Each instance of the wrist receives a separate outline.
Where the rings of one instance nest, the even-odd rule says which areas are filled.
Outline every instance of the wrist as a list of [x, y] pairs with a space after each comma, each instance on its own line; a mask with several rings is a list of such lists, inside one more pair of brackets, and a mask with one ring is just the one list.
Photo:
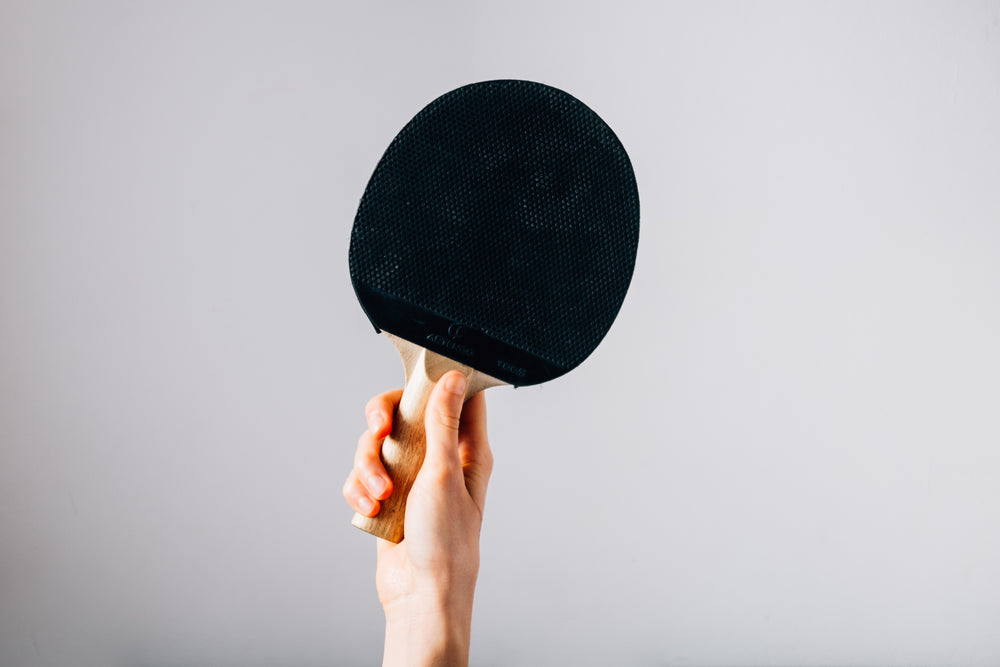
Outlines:
[[438, 666], [467, 665], [471, 630], [471, 601], [466, 605], [430, 602], [419, 598], [409, 598], [395, 601], [384, 606], [386, 626], [383, 667], [402, 665], [411, 666]]

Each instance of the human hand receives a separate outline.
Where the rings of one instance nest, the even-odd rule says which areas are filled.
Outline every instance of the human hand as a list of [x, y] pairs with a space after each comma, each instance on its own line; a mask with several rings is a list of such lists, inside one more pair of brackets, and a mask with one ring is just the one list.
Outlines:
[[[385, 664], [467, 664], [473, 596], [479, 567], [479, 537], [487, 486], [493, 463], [487, 436], [485, 399], [481, 392], [470, 398], [463, 407], [466, 379], [459, 371], [445, 373], [431, 392], [425, 413], [427, 444], [424, 461], [408, 496], [405, 515], [405, 538], [398, 545], [379, 539], [375, 585], [386, 616]], [[344, 495], [350, 505], [360, 513], [371, 517], [378, 513], [379, 503], [392, 493], [391, 483], [379, 457], [382, 441], [392, 430], [392, 416], [403, 392], [397, 390], [372, 398], [365, 411], [369, 427], [359, 440], [353, 468], [344, 486]]]

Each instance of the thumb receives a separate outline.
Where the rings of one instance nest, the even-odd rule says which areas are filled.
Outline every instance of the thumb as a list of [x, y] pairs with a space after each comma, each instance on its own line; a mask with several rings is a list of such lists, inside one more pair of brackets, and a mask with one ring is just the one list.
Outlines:
[[467, 380], [461, 372], [452, 370], [445, 374], [436, 384], [430, 395], [425, 412], [425, 427], [427, 439], [426, 452], [422, 469], [434, 473], [445, 475], [457, 472], [461, 474], [461, 461], [459, 455], [458, 438], [461, 412], [465, 397]]

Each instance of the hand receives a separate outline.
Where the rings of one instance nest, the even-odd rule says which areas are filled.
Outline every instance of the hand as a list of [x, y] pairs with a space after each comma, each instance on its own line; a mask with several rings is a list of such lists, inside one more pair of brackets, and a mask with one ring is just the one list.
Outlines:
[[[479, 536], [488, 481], [493, 463], [486, 430], [486, 404], [481, 392], [462, 404], [467, 381], [461, 373], [452, 370], [438, 381], [429, 398], [425, 414], [427, 448], [424, 461], [408, 496], [405, 517], [404, 539], [399, 545], [378, 539], [376, 586], [387, 620], [384, 664], [467, 664], [473, 596], [479, 567]], [[379, 457], [382, 441], [391, 432], [392, 416], [403, 392], [397, 390], [372, 398], [365, 410], [369, 428], [359, 439], [354, 466], [344, 486], [344, 497], [356, 511], [371, 517], [379, 512], [379, 503], [392, 493], [391, 483]]]

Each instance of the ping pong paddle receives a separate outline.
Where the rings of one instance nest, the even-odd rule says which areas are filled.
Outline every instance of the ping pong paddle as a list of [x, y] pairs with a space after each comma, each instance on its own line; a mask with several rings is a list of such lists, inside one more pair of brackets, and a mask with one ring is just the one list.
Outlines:
[[392, 542], [402, 541], [406, 498], [423, 460], [426, 443], [422, 416], [433, 384], [449, 369], [460, 369], [468, 378], [467, 397], [494, 384], [533, 385], [561, 376], [579, 365], [600, 343], [618, 313], [631, 280], [639, 236], [639, 204], [634, 172], [620, 140], [596, 113], [568, 93], [540, 83], [518, 80], [497, 80], [471, 84], [446, 93], [423, 108], [395, 137], [378, 163], [362, 197], [352, 230], [349, 254], [350, 276], [361, 306], [376, 330], [387, 333], [403, 359], [407, 379], [390, 435], [383, 443], [381, 457], [394, 486], [375, 518], [355, 514], [353, 525]]

